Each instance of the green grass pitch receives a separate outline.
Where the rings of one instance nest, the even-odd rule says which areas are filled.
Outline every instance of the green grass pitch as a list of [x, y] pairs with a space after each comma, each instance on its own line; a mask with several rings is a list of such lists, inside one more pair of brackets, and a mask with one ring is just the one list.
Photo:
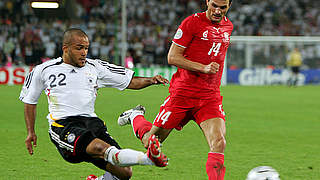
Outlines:
[[[270, 86], [250, 87], [229, 85], [221, 88], [224, 99], [224, 109], [227, 115], [226, 125], [227, 129], [227, 145], [225, 153], [226, 180], [244, 180], [249, 170], [257, 166], [265, 165], [274, 167], [280, 174], [282, 180], [320, 180], [320, 86], [304, 86], [293, 88], [282, 86]], [[48, 132], [48, 123], [46, 117], [48, 110], [46, 98], [43, 94], [38, 104], [36, 126], [36, 132], [38, 136], [38, 145], [33, 156], [28, 155], [24, 142], [26, 135], [25, 123], [23, 116], [23, 103], [18, 100], [21, 86], [8, 86], [0, 85], [0, 118], [1, 122], [0, 129], [1, 138], [0, 143], [0, 179], [47, 180], [57, 179], [66, 180], [80, 180], [91, 174], [102, 175], [102, 171], [87, 163], [75, 164], [67, 163], [62, 159], [49, 139]], [[167, 180], [207, 180], [205, 165], [209, 148], [198, 126], [193, 122], [187, 125], [181, 132], [174, 131], [163, 144], [163, 150], [170, 159], [168, 167], [164, 168], [145, 166], [133, 166], [133, 180], [148, 180], [152, 179]], [[168, 94], [167, 87], [159, 86], [137, 91], [131, 90], [120, 91], [113, 89], [99, 89], [96, 105], [96, 114], [106, 122], [110, 134], [119, 142], [122, 147], [145, 151], [141, 144], [134, 136], [130, 126], [118, 127], [116, 119], [121, 112], [138, 104], [146, 105], [146, 118], [151, 122], [158, 112], [159, 106]]]

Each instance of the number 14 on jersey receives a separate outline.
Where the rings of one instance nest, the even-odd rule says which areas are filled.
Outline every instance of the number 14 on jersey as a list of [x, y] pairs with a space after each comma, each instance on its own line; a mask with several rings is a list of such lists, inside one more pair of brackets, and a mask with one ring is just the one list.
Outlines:
[[208, 53], [208, 55], [212, 55], [210, 54], [214, 53], [214, 56], [217, 56], [219, 52], [221, 45], [221, 43], [217, 43], [213, 42], [213, 44], [211, 48]]

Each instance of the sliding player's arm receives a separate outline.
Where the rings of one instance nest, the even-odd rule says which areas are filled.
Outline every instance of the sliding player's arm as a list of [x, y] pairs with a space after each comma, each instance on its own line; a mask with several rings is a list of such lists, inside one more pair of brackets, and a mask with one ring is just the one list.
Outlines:
[[126, 88], [131, 89], [141, 89], [147, 87], [151, 85], [164, 84], [164, 85], [169, 83], [169, 81], [160, 75], [157, 75], [153, 77], [133, 77], [128, 87]]
[[44, 88], [44, 84], [41, 78], [42, 77], [41, 72], [42, 72], [42, 68], [38, 66], [36, 66], [28, 75], [25, 80], [24, 84], [21, 91], [19, 99], [24, 103], [24, 110], [25, 120], [27, 132], [27, 136], [25, 140], [25, 144], [28, 151], [31, 156], [34, 152], [33, 147], [36, 147], [37, 143], [37, 137], [35, 132], [35, 128], [36, 110], [38, 100]]
[[24, 110], [25, 120], [27, 132], [27, 137], [25, 141], [25, 144], [28, 151], [30, 155], [33, 155], [33, 147], [36, 147], [37, 143], [37, 137], [35, 131], [35, 127], [36, 109], [36, 104], [29, 104], [25, 103], [24, 106]]
[[93, 63], [96, 63], [96, 67], [100, 73], [101, 78], [98, 82], [98, 87], [111, 87], [116, 88], [120, 90], [129, 89], [141, 89], [147, 87], [151, 85], [162, 84], [167, 84], [170, 82], [169, 81], [160, 75], [157, 75], [153, 77], [138, 77], [134, 76], [134, 71], [125, 68], [121, 66], [119, 66], [106, 62], [99, 60], [97, 60]]

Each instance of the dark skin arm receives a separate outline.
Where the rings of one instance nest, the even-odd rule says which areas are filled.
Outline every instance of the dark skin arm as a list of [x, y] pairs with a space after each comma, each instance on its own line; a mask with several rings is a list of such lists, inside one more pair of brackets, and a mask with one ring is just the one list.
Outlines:
[[151, 85], [163, 84], [164, 85], [169, 83], [169, 81], [160, 75], [157, 75], [153, 77], [133, 77], [127, 89], [141, 89], [147, 87]]
[[30, 155], [33, 155], [33, 147], [36, 147], [37, 143], [37, 137], [35, 133], [34, 126], [35, 126], [36, 110], [36, 104], [26, 104], [25, 102], [24, 107], [25, 120], [27, 131], [27, 137], [25, 140], [25, 144], [28, 151]]

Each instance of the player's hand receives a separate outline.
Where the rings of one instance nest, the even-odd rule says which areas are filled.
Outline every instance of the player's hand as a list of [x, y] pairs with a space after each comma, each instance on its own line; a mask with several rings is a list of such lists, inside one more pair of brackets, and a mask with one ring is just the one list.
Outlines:
[[37, 137], [35, 133], [28, 133], [28, 135], [25, 141], [26, 147], [30, 155], [33, 155], [33, 147], [36, 147], [37, 145]]
[[219, 66], [220, 66], [219, 64], [215, 62], [211, 62], [210, 64], [206, 65], [205, 66], [203, 72], [203, 73], [208, 74], [213, 74], [218, 72], [219, 70]]
[[169, 80], [168, 80], [160, 75], [155, 75], [157, 76], [152, 77], [152, 80], [153, 84], [163, 84], [164, 85], [169, 83]]

